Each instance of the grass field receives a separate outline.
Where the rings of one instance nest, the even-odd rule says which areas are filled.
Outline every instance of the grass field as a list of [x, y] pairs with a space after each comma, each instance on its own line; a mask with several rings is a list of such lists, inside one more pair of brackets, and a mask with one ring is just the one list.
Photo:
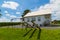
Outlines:
[[[31, 29], [32, 28], [28, 28], [28, 30], [26, 31], [25, 29], [15, 28], [0, 28], [0, 40], [39, 40], [37, 39], [39, 32], [39, 30], [37, 29], [34, 34], [33, 34], [31, 38], [29, 38], [34, 30], [34, 29], [28, 33], [24, 38], [23, 35]], [[50, 29], [52, 30], [48, 29], [50, 30], [46, 29], [42, 29], [41, 32], [41, 36], [39, 36], [40, 38], [40, 40], [60, 40], [60, 29]]]

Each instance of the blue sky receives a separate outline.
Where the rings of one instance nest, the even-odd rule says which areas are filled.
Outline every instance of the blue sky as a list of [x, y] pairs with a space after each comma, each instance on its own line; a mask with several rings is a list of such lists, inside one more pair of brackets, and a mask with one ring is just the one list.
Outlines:
[[[15, 18], [21, 17], [21, 16], [24, 11], [24, 10], [28, 9], [32, 11], [33, 11], [38, 8], [42, 5], [44, 5], [50, 2], [48, 1], [50, 0], [0, 0], [0, 6], [2, 17], [4, 17], [8, 19], [14, 18], [17, 17]], [[18, 6], [13, 9], [11, 5], [9, 7], [8, 4], [11, 4], [12, 1], [14, 3], [12, 4], [14, 7], [15, 3], [14, 5], [15, 2]], [[10, 7], [11, 7], [11, 8], [10, 9]], [[17, 13], [16, 14], [16, 12], [17, 12]], [[10, 18], [10, 16], [11, 16], [11, 17]]]
[[[24, 10], [28, 9], [32, 11], [35, 11], [38, 10], [39, 8], [41, 8], [41, 7], [44, 9], [46, 7], [46, 8], [50, 8], [50, 5], [53, 4], [56, 6], [55, 4], [57, 4], [57, 3], [59, 4], [58, 1], [54, 1], [54, 0], [0, 0], [0, 9], [1, 9], [1, 14], [2, 14], [2, 17], [0, 18], [0, 21], [2, 21], [2, 19], [5, 19], [3, 21], [9, 21], [11, 18], [18, 18], [21, 17], [22, 13], [24, 12]], [[57, 13], [57, 10], [55, 10], [55, 8], [54, 8], [53, 13]], [[54, 6], [52, 5], [51, 9], [53, 9]], [[53, 15], [52, 18], [56, 17], [56, 16]], [[59, 18], [57, 17], [58, 20]], [[56, 11], [56, 12], [54, 12], [54, 11]], [[57, 3], [54, 2], [57, 2]], [[50, 4], [50, 3], [52, 3]], [[57, 8], [58, 8], [58, 7]], [[41, 9], [40, 9], [41, 10]], [[58, 13], [59, 14], [59, 13]], [[55, 18], [56, 19], [56, 18]]]

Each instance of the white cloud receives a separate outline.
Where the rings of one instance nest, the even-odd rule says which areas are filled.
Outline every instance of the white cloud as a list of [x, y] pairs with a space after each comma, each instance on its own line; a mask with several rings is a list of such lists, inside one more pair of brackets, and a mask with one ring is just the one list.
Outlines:
[[5, 15], [8, 16], [9, 16], [11, 15], [7, 12], [9, 11], [5, 11]]
[[[55, 17], [56, 15], [55, 19], [60, 20], [60, 0], [50, 0], [51, 5], [52, 7], [51, 8], [54, 14]], [[54, 18], [53, 17], [53, 19], [54, 19]]]
[[36, 6], [35, 8], [30, 10], [35, 11], [39, 8], [37, 7]]
[[10, 14], [6, 14], [6, 16], [12, 16]]
[[[11, 18], [17, 18], [17, 16], [9, 14], [8, 11], [5, 11], [6, 14], [5, 15]], [[19, 12], [16, 13], [19, 14]]]
[[[9, 20], [7, 17], [2, 17], [0, 18], [0, 22], [11, 22], [11, 19], [13, 19], [15, 20], [12, 21], [15, 22], [21, 22], [20, 18], [17, 18], [16, 17], [15, 15], [11, 15]], [[16, 18], [16, 19], [14, 19], [14, 18]]]
[[20, 14], [20, 12], [16, 12], [16, 14]]
[[7, 14], [5, 15], [11, 18], [17, 18], [17, 16], [9, 14]]
[[3, 2], [2, 7], [7, 8], [8, 8], [16, 10], [19, 5], [17, 2], [9, 1], [4, 1], [4, 4]]
[[13, 22], [21, 22], [21, 20], [19, 19], [14, 19]]
[[[17, 18], [17, 16], [9, 14], [8, 11], [5, 11], [6, 14], [5, 15], [11, 18]], [[19, 13], [19, 12], [18, 11], [18, 13]]]
[[10, 22], [10, 20], [5, 17], [1, 17], [0, 20], [0, 22]]
[[17, 16], [13, 15], [11, 15], [10, 18], [17, 18]]
[[5, 13], [8, 13], [8, 11], [5, 11]]
[[[44, 10], [48, 9], [47, 13], [49, 11], [51, 13], [53, 13], [51, 14], [57, 17], [53, 18], [52, 19], [52, 20], [57, 19], [57, 20], [60, 19], [60, 0], [50, 0], [50, 3], [44, 5], [39, 7], [38, 10], [35, 11], [35, 12]], [[43, 13], [45, 13], [44, 11]]]

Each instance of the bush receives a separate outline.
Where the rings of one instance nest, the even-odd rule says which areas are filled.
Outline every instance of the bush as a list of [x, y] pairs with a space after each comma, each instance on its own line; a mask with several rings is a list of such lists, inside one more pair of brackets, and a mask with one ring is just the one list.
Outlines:
[[0, 27], [3, 26], [9, 26], [18, 25], [22, 24], [19, 22], [0, 22]]

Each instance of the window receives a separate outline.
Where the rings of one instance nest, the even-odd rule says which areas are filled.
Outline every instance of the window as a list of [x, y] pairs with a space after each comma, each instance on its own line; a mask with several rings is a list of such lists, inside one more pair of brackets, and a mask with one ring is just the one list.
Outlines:
[[28, 17], [27, 20], [28, 23], [30, 21]]
[[33, 16], [32, 21], [35, 21], [35, 17], [34, 18]]
[[24, 21], [24, 18], [22, 18], [22, 21]]
[[41, 21], [40, 17], [38, 17], [38, 21]]

